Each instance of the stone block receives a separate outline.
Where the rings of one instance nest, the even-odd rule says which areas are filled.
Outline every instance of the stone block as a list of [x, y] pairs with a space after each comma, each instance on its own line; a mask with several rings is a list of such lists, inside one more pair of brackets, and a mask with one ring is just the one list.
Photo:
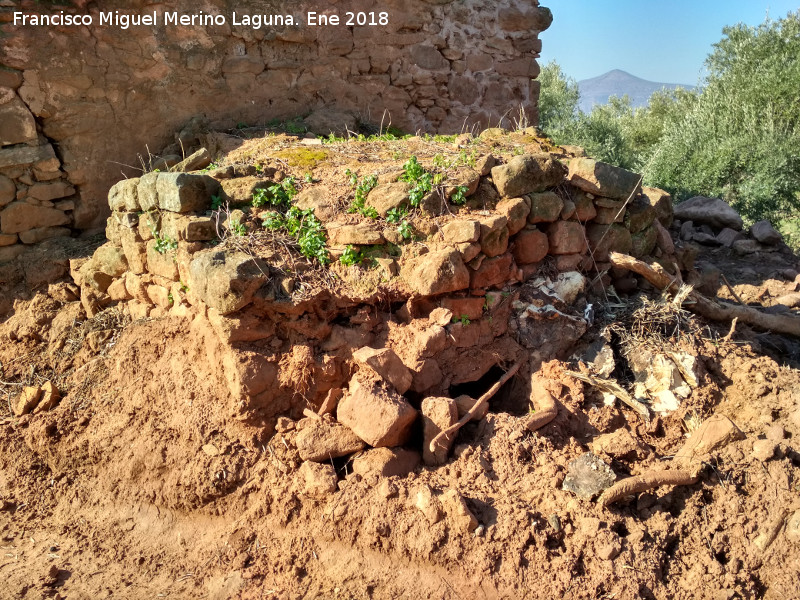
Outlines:
[[586, 232], [589, 244], [594, 260], [600, 262], [608, 260], [609, 252], [613, 251], [623, 253], [630, 253], [633, 244], [631, 235], [627, 228], [618, 224], [603, 225], [597, 224], [591, 224], [586, 227]]
[[583, 252], [587, 249], [586, 238], [586, 232], [583, 226], [579, 223], [575, 221], [558, 221], [548, 226], [549, 249], [549, 253], [554, 255], [567, 254], [578, 254]]
[[159, 207], [163, 210], [177, 213], [198, 212], [204, 212], [211, 208], [211, 199], [207, 185], [219, 185], [216, 181], [206, 176], [186, 173], [159, 173], [156, 184]]
[[507, 225], [509, 233], [512, 236], [524, 228], [527, 223], [528, 217], [531, 210], [529, 200], [522, 198], [507, 198], [500, 201], [496, 206], [496, 210], [507, 218]]
[[55, 227], [70, 224], [71, 219], [63, 211], [41, 206], [36, 206], [23, 202], [13, 202], [0, 212], [0, 232], [6, 234], [19, 233], [33, 229], [45, 227]]
[[507, 164], [493, 167], [491, 171], [493, 181], [495, 186], [502, 197], [519, 197], [534, 192], [540, 192], [563, 181], [566, 171], [564, 167], [549, 154], [519, 155], [511, 159]]
[[482, 218], [480, 222], [481, 226], [480, 244], [482, 252], [488, 257], [494, 257], [506, 252], [509, 238], [508, 221], [506, 217], [501, 215], [493, 216]]
[[530, 205], [531, 209], [528, 218], [528, 222], [532, 224], [556, 221], [560, 217], [564, 204], [560, 196], [553, 192], [530, 194]]
[[412, 426], [417, 416], [417, 411], [399, 394], [375, 381], [362, 381], [352, 379], [347, 393], [340, 402], [337, 411], [337, 419], [344, 425], [348, 426], [360, 438], [373, 447], [391, 447], [403, 445], [409, 438]]
[[441, 438], [432, 452], [430, 448], [431, 441], [440, 433], [454, 424], [458, 421], [458, 409], [454, 400], [446, 397], [429, 397], [422, 401], [421, 408], [423, 427], [423, 462], [427, 465], [431, 466], [444, 464], [447, 460], [449, 452], [455, 437], [455, 433]]
[[468, 268], [464, 264], [461, 254], [455, 250], [442, 250], [429, 253], [406, 261], [401, 271], [401, 275], [411, 289], [418, 294], [426, 296], [456, 291], [468, 288], [470, 277]]
[[641, 181], [640, 175], [615, 166], [588, 158], [575, 158], [570, 162], [568, 178], [573, 185], [589, 193], [614, 199], [626, 200], [634, 195], [635, 191], [639, 188]]
[[536, 263], [542, 260], [549, 253], [549, 240], [547, 234], [534, 228], [525, 229], [517, 234], [513, 241], [512, 253], [516, 264], [521, 265]]

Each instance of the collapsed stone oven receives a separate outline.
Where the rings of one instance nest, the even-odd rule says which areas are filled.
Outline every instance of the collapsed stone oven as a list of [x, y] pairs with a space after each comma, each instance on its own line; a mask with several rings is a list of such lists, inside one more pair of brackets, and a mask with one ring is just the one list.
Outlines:
[[[213, 334], [207, 344], [209, 360], [221, 365], [230, 393], [227, 415], [254, 428], [256, 437], [271, 434], [281, 415], [301, 416], [303, 412], [338, 413], [363, 442], [378, 447], [400, 447], [418, 432], [417, 409], [443, 411], [448, 420], [456, 420], [515, 363], [523, 363], [522, 377], [511, 380], [499, 401], [508, 412], [526, 413], [530, 388], [523, 383], [544, 361], [566, 352], [586, 330], [592, 316], [586, 298], [590, 281], [577, 271], [598, 274], [598, 281], [608, 283], [608, 252], [620, 251], [658, 259], [673, 271], [679, 266], [665, 229], [672, 221], [671, 197], [660, 190], [640, 187], [640, 176], [584, 157], [572, 157], [568, 170], [554, 154], [542, 153], [500, 158], [487, 153], [471, 168], [458, 171], [467, 203], [459, 207], [434, 191], [421, 203], [417, 240], [402, 241], [385, 221], [334, 210], [324, 181], [309, 181], [293, 201], [323, 221], [331, 254], [339, 257], [347, 248], [374, 251], [376, 280], [365, 269], [353, 277], [375, 285], [318, 286], [299, 294], [298, 282], [314, 261], [292, 263], [292, 269], [277, 266], [273, 252], [254, 253], [238, 245], [234, 234], [221, 243], [219, 237], [239, 226], [259, 236], [268, 211], [212, 209], [211, 202], [243, 205], [260, 186], [252, 169], [231, 163], [204, 173], [155, 172], [118, 182], [109, 193], [108, 242], [89, 259], [71, 262], [85, 311], [91, 316], [114, 302], [133, 319], [175, 315]], [[389, 172], [369, 193], [365, 202], [380, 214], [408, 203], [408, 187]], [[267, 168], [272, 179], [285, 176]], [[621, 286], [627, 275], [615, 274]], [[487, 137], [507, 134], [493, 130]]]
[[[0, 36], [4, 48], [0, 61], [0, 262], [20, 254], [26, 244], [99, 225], [108, 214], [103, 200], [110, 185], [120, 177], [141, 174], [141, 157], [149, 161], [148, 148], [164, 148], [190, 119], [201, 116], [215, 130], [303, 116], [324, 106], [349, 111], [364, 123], [391, 125], [407, 131], [457, 132], [510, 121], [521, 107], [532, 124], [537, 122], [539, 33], [548, 27], [553, 16], [536, 2], [509, 0], [494, 3], [417, 0], [385, 2], [378, 7], [369, 2], [291, 3], [290, 7], [274, 2], [212, 2], [202, 5], [204, 13], [228, 15], [227, 25], [203, 27], [143, 26], [126, 29], [98, 25], [98, 13], [119, 8], [106, 0], [77, 3], [85, 9], [22, 0], [0, 5]], [[310, 10], [325, 13], [379, 9], [390, 14], [386, 27], [282, 27], [257, 29], [231, 25], [231, 11], [256, 14], [290, 10], [296, 17]], [[14, 26], [12, 13], [44, 14], [61, 12], [94, 14], [94, 27]], [[183, 1], [158, 9], [192, 14], [199, 11], [197, 4]], [[128, 3], [123, 12], [149, 11], [144, 1]], [[178, 140], [186, 147], [196, 142], [189, 133]], [[178, 143], [171, 150], [182, 153]]]

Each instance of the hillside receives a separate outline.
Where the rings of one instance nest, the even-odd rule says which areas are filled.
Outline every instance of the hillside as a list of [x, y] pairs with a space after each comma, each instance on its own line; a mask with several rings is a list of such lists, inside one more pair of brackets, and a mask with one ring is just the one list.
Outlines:
[[606, 103], [611, 96], [622, 96], [626, 94], [630, 97], [633, 106], [638, 107], [646, 105], [651, 95], [655, 92], [664, 88], [673, 89], [679, 87], [693, 89], [691, 85], [654, 82], [642, 79], [621, 70], [615, 69], [597, 77], [579, 81], [580, 97], [580, 109], [588, 113], [594, 105]]

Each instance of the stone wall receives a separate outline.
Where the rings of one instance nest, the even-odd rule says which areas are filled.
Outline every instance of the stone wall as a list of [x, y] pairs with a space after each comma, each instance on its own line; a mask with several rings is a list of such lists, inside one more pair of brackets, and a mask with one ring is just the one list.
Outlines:
[[[0, 2], [0, 211], [0, 259], [18, 254], [22, 244], [99, 225], [109, 213], [105, 200], [108, 187], [122, 176], [135, 176], [142, 155], [162, 150], [192, 117], [202, 116], [211, 128], [232, 128], [241, 123], [253, 125], [299, 116], [326, 106], [352, 111], [363, 121], [411, 130], [457, 132], [478, 125], [509, 124], [521, 105], [532, 123], [537, 120], [539, 32], [550, 26], [551, 14], [534, 0], [507, 0], [489, 3], [478, 0], [401, 0], [339, 2], [334, 0], [293, 3], [209, 0], [200, 6], [186, 0], [155, 6], [136, 0], [121, 7], [111, 0], [75, 2], [84, 9], [27, 0]], [[389, 26], [312, 28], [307, 26], [253, 28], [232, 25], [231, 14], [281, 14], [290, 8], [293, 16], [305, 15], [306, 10], [344, 15], [347, 10], [389, 12]], [[99, 26], [99, 13], [118, 10], [139, 14], [168, 11], [227, 14], [227, 25], [203, 27], [163, 26], [115, 27]], [[37, 27], [13, 25], [13, 13], [43, 14], [61, 12], [94, 15], [93, 27]]]

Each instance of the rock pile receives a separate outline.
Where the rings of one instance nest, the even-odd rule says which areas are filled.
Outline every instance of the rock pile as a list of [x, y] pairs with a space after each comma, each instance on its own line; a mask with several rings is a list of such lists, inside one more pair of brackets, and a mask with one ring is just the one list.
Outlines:
[[[567, 168], [550, 153], [518, 155], [503, 165], [491, 154], [481, 158], [481, 170], [465, 168], [455, 178], [464, 183], [468, 204], [461, 210], [435, 191], [422, 200], [423, 213], [444, 219], [440, 227], [432, 227], [423, 243], [407, 243], [400, 259], [384, 259], [386, 272], [399, 280], [409, 296], [447, 296], [441, 306], [451, 308], [457, 318], [481, 315], [485, 293], [527, 281], [537, 273], [547, 256], [559, 271], [609, 272], [608, 253], [612, 251], [665, 258], [675, 249], [667, 242], [658, 245], [672, 219], [671, 197], [660, 189], [641, 188], [639, 175], [587, 158], [573, 158]], [[119, 182], [109, 192], [108, 242], [86, 263], [72, 265], [77, 282], [91, 286], [89, 296], [106, 301], [129, 301], [133, 316], [146, 316], [154, 306], [162, 312], [181, 305], [201, 303], [225, 316], [249, 305], [269, 279], [269, 266], [259, 259], [231, 249], [219, 250], [209, 244], [217, 239], [219, 224], [211, 212], [211, 197], [240, 204], [250, 201], [253, 191], [273, 184], [270, 180], [253, 176], [248, 170], [229, 167], [209, 173], [153, 173]], [[360, 250], [403, 241], [395, 229], [378, 220], [364, 219], [355, 224], [349, 216], [334, 210], [325, 187], [305, 188], [296, 199], [297, 205], [312, 210], [325, 227], [332, 255], [338, 256], [349, 246]], [[367, 198], [367, 205], [398, 208], [409, 205], [408, 185], [387, 181], [372, 189]]]
[[682, 241], [698, 243], [707, 246], [732, 248], [737, 254], [745, 255], [757, 252], [773, 252], [784, 246], [782, 237], [768, 221], [759, 221], [750, 227], [749, 236], [743, 230], [743, 219], [729, 204], [720, 199], [697, 196], [680, 203], [675, 207], [675, 221], [673, 225], [675, 231]]

